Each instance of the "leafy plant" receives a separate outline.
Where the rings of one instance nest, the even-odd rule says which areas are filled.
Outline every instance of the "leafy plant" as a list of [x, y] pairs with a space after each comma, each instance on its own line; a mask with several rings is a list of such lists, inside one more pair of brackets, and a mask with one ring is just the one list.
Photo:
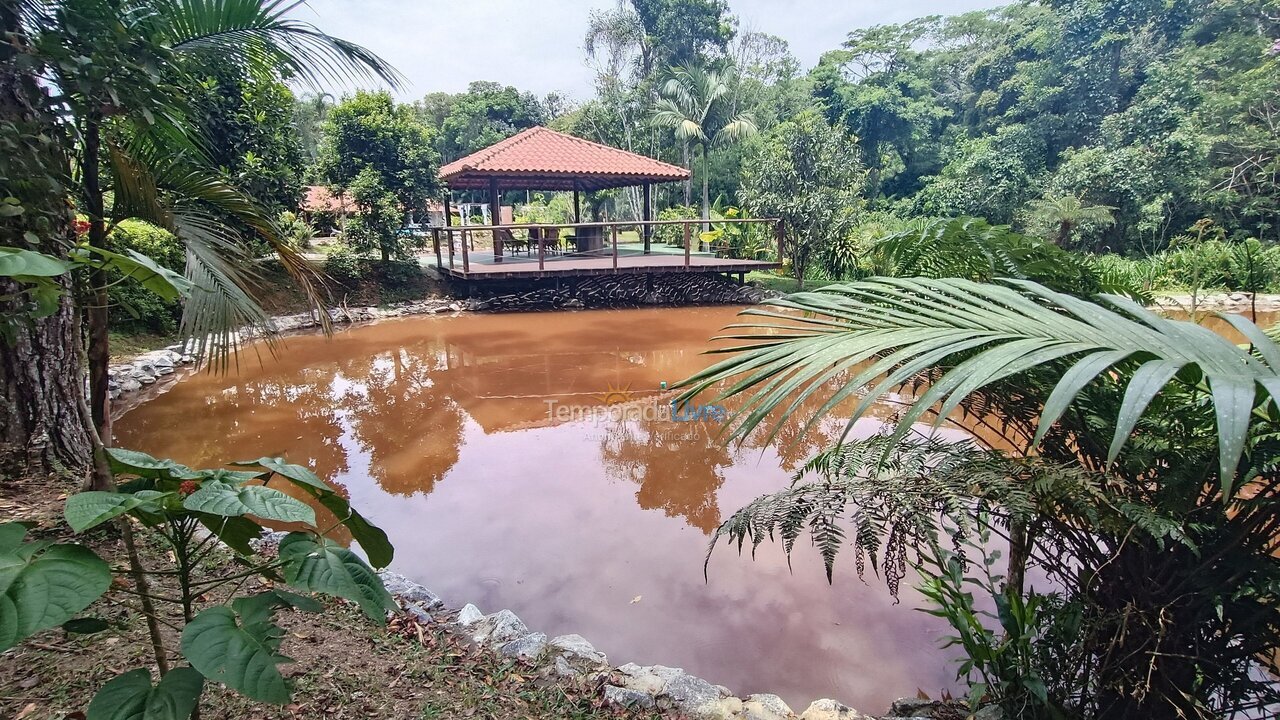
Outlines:
[[[70, 528], [80, 534], [117, 519], [143, 527], [171, 553], [172, 567], [161, 570], [147, 569], [133, 553], [117, 589], [136, 597], [146, 618], [160, 681], [153, 686], [149, 668], [131, 670], [108, 682], [91, 702], [87, 715], [90, 720], [139, 716], [164, 720], [190, 718], [198, 705], [205, 680], [221, 683], [251, 699], [278, 704], [289, 702], [290, 689], [278, 666], [290, 660], [279, 652], [286, 633], [272, 619], [281, 607], [320, 613], [323, 607], [312, 598], [276, 587], [253, 595], [239, 594], [247, 579], [268, 577], [303, 592], [328, 594], [356, 602], [370, 619], [381, 623], [394, 604], [378, 576], [360, 556], [324, 537], [343, 526], [376, 567], [389, 564], [394, 552], [384, 532], [366, 521], [346, 500], [306, 468], [271, 456], [233, 464], [237, 469], [197, 470], [135, 451], [107, 449], [112, 470], [122, 482], [115, 490], [81, 492], [68, 498], [64, 514]], [[11, 523], [0, 526], [0, 578], [6, 593], [0, 597], [0, 640], [6, 648], [32, 633], [68, 621], [93, 603], [111, 584], [111, 568], [85, 546], [20, 542], [26, 529]], [[180, 616], [181, 654], [191, 666], [172, 667], [159, 624], [168, 622], [164, 606], [174, 607]], [[275, 555], [262, 555], [251, 542], [262, 534], [264, 523], [280, 523], [303, 528], [286, 534]], [[220, 542], [236, 553], [237, 567], [231, 572], [206, 576], [201, 568]], [[315, 507], [296, 498], [297, 493], [315, 502]], [[317, 516], [317, 506], [328, 513], [323, 521]]]

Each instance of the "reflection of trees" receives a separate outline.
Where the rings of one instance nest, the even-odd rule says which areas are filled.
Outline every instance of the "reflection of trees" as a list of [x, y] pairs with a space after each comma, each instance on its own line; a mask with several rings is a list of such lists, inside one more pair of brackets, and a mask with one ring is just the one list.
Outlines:
[[427, 348], [398, 348], [372, 358], [363, 358], [343, 364], [342, 375], [353, 384], [338, 401], [356, 438], [370, 454], [370, 473], [386, 492], [408, 495], [418, 492], [429, 493], [458, 461], [463, 440], [463, 417], [457, 404], [433, 378], [432, 374], [443, 369], [440, 359]]
[[643, 509], [661, 509], [668, 517], [684, 517], [690, 525], [708, 534], [719, 525], [721, 515], [715, 495], [725, 480], [722, 469], [734, 465], [734, 459], [729, 449], [715, 438], [711, 424], [698, 422], [676, 423], [661, 412], [654, 416], [610, 423], [601, 441], [601, 456], [609, 475], [640, 484], [635, 498]]

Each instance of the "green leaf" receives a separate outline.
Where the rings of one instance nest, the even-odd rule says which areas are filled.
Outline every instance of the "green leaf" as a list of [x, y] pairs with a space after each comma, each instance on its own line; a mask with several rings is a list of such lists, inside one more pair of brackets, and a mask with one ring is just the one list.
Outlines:
[[[147, 290], [168, 301], [174, 301], [190, 296], [194, 284], [184, 276], [160, 265], [153, 259], [132, 249], [125, 249], [125, 255], [89, 245], [80, 245], [73, 255], [78, 261], [95, 267], [110, 268], [117, 270], [124, 276], [135, 280]], [[96, 255], [99, 259], [95, 259], [90, 255]]]
[[274, 472], [308, 493], [333, 514], [351, 533], [374, 567], [387, 567], [393, 561], [394, 549], [385, 532], [370, 522], [350, 506], [349, 501], [340, 495], [306, 467], [285, 462], [283, 458], [262, 457], [254, 461], [245, 461], [234, 464], [241, 465], [257, 465]]
[[184, 666], [171, 669], [156, 686], [152, 686], [150, 669], [140, 668], [123, 674], [106, 683], [89, 704], [86, 720], [184, 720], [190, 717], [196, 708], [203, 689], [204, 678], [193, 668]]
[[252, 699], [277, 704], [289, 702], [290, 691], [277, 665], [292, 661], [278, 652], [285, 631], [271, 620], [270, 608], [261, 603], [239, 603], [237, 610], [224, 606], [211, 607], [199, 613], [183, 630], [181, 643], [183, 654], [200, 673], [210, 680], [222, 683]]
[[149, 506], [153, 511], [158, 509], [160, 499], [173, 495], [169, 493], [127, 494], [114, 492], [90, 491], [75, 494], [68, 498], [63, 512], [67, 522], [75, 532], [79, 533], [101, 524], [141, 506]]
[[70, 270], [71, 264], [48, 255], [38, 252], [10, 247], [0, 247], [0, 277], [24, 277], [43, 278], [60, 276]]
[[23, 639], [41, 630], [61, 625], [89, 606], [109, 588], [111, 578], [109, 565], [87, 548], [80, 545], [20, 542], [26, 531], [21, 525], [7, 524], [0, 527], [0, 593], [0, 651], [10, 648]]
[[232, 485], [222, 482], [206, 482], [200, 489], [186, 498], [182, 506], [191, 511], [230, 517], [249, 515], [265, 520], [305, 523], [314, 527], [316, 521], [314, 510], [300, 501], [272, 488], [258, 485]]
[[394, 602], [377, 575], [359, 556], [327, 539], [300, 533], [290, 533], [280, 544], [279, 550], [287, 583], [300, 589], [333, 595], [357, 602], [368, 617], [378, 622], [384, 622], [386, 612], [395, 608]]
[[119, 448], [110, 447], [105, 449], [113, 472], [129, 474], [151, 479], [201, 480], [204, 475], [172, 460], [155, 458], [143, 452]]
[[229, 547], [245, 557], [256, 553], [250, 542], [260, 537], [263, 529], [261, 525], [243, 516], [224, 516], [196, 512], [196, 516], [201, 524]]

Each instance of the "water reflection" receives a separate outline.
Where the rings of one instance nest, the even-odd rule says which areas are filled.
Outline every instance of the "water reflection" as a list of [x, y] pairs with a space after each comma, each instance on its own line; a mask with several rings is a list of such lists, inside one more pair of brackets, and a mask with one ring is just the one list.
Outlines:
[[[280, 358], [232, 376], [193, 375], [117, 422], [117, 443], [199, 466], [269, 453], [312, 465], [389, 533], [398, 548], [395, 569], [422, 581], [452, 603], [475, 602], [486, 612], [509, 606], [539, 631], [583, 633], [618, 662], [661, 663], [683, 667], [741, 693], [773, 691], [801, 707], [821, 695], [841, 698], [873, 713], [897, 697], [952, 686], [954, 671], [937, 649], [943, 625], [911, 609], [919, 600], [908, 595], [899, 606], [877, 585], [859, 583], [851, 566], [839, 567], [834, 586], [827, 586], [816, 551], [797, 547], [794, 575], [778, 547], [764, 546], [755, 562], [724, 550], [712, 557], [708, 583], [701, 574], [707, 536], [728, 512], [787, 484], [794, 470], [844, 428], [837, 419], [806, 430], [801, 422], [786, 423], [772, 443], [759, 431], [734, 447], [719, 442], [714, 422], [672, 422], [662, 383], [679, 380], [707, 366], [706, 340], [734, 319], [734, 308], [587, 312], [404, 319], [344, 331], [330, 339], [310, 335], [290, 339]], [[869, 435], [881, 426], [872, 418], [859, 423], [854, 434]]]

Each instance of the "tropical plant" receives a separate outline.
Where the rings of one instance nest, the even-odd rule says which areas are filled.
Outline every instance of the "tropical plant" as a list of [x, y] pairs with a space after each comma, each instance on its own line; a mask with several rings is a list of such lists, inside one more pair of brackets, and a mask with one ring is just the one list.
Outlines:
[[[817, 479], [755, 502], [729, 519], [717, 535], [757, 543], [777, 529], [790, 550], [801, 533], [811, 532], [830, 563], [843, 543], [834, 529], [847, 522], [855, 531], [853, 547], [892, 582], [905, 577], [908, 567], [924, 568], [946, 536], [955, 544], [989, 531], [1009, 544], [1008, 576], [997, 590], [996, 607], [1022, 608], [1023, 621], [1000, 617], [998, 643], [1027, 641], [1010, 634], [1032, 632], [1043, 654], [1002, 660], [978, 649], [966, 667], [1001, 680], [973, 687], [1018, 717], [1203, 718], [1258, 714], [1280, 700], [1280, 687], [1258, 664], [1280, 646], [1280, 616], [1273, 603], [1280, 562], [1274, 555], [1280, 439], [1280, 347], [1242, 316], [1223, 317], [1252, 344], [1240, 347], [1200, 325], [1156, 316], [1128, 298], [1105, 295], [1093, 303], [1022, 279], [991, 286], [970, 281], [880, 278], [798, 294], [744, 312], [749, 321], [734, 328], [731, 357], [686, 380], [681, 402], [716, 388], [722, 401], [737, 395], [730, 435], [740, 437], [804, 407], [817, 407], [807, 426], [834, 413], [847, 417], [846, 434], [891, 392], [914, 397], [880, 438], [837, 446], [810, 467]], [[964, 592], [935, 562], [929, 586], [958, 635], [974, 629], [953, 592]], [[989, 447], [918, 439], [943, 423], [957, 423]], [[1061, 594], [1049, 603], [1024, 588], [1029, 567], [1047, 576]], [[1078, 612], [1078, 627], [1070, 632], [1049, 631], [1069, 624]], [[991, 646], [980, 638], [965, 649]]]
[[1089, 205], [1079, 195], [1066, 194], [1056, 196], [1047, 196], [1032, 202], [1030, 206], [1032, 222], [1051, 229], [1050, 239], [1060, 248], [1069, 247], [1075, 230], [1083, 225], [1101, 227], [1113, 225], [1115, 221], [1112, 211], [1116, 208], [1103, 205]]
[[[267, 577], [303, 593], [322, 593], [355, 602], [371, 620], [381, 623], [395, 605], [378, 576], [360, 556], [325, 537], [341, 526], [359, 543], [373, 565], [381, 567], [390, 563], [394, 551], [385, 534], [352, 509], [345, 499], [306, 468], [269, 457], [233, 464], [240, 469], [197, 470], [136, 451], [108, 449], [112, 470], [128, 480], [114, 490], [82, 492], [68, 497], [64, 517], [73, 531], [82, 533], [114, 520], [143, 527], [173, 556], [172, 567], [146, 570], [136, 558], [113, 586], [111, 567], [85, 546], [21, 542], [26, 529], [15, 523], [0, 525], [0, 558], [5, 558], [4, 602], [0, 602], [0, 649], [7, 649], [34, 632], [61, 624], [72, 632], [96, 632], [108, 624], [95, 618], [75, 618], [110, 588], [134, 598], [147, 622], [159, 682], [153, 686], [149, 667], [128, 671], [107, 682], [90, 703], [86, 716], [92, 720], [133, 716], [169, 720], [182, 720], [195, 714], [206, 681], [220, 683], [256, 701], [286, 704], [292, 693], [278, 666], [289, 660], [279, 653], [286, 634], [271, 618], [282, 607], [319, 614], [324, 607], [313, 598], [276, 587], [249, 596], [239, 592], [249, 578]], [[263, 554], [254, 546], [266, 523], [285, 523], [304, 528], [287, 533], [274, 553]], [[203, 569], [220, 542], [235, 553], [237, 564], [232, 570], [207, 574]], [[180, 655], [190, 666], [174, 666], [160, 628], [174, 616], [180, 636]], [[280, 489], [281, 484], [315, 503], [307, 504]]]
[[[129, 217], [145, 220], [174, 233], [185, 245], [191, 287], [181, 330], [193, 340], [198, 353], [226, 364], [241, 326], [265, 327], [266, 315], [250, 292], [253, 274], [243, 241], [247, 234], [268, 243], [309, 298], [318, 304], [314, 269], [284, 241], [273, 215], [239, 190], [214, 164], [182, 88], [201, 82], [189, 74], [199, 58], [214, 58], [244, 72], [314, 84], [322, 78], [378, 78], [394, 83], [398, 76], [386, 63], [360, 46], [332, 37], [290, 15], [295, 4], [281, 0], [134, 0], [116, 3], [99, 0], [62, 0], [55, 2], [20, 2], [15, 12], [4, 12], [5, 30], [15, 41], [5, 50], [5, 76], [23, 84], [45, 83], [56, 90], [60, 110], [50, 113], [43, 129], [53, 141], [65, 143], [62, 164], [51, 169], [51, 181], [40, 186], [64, 204], [70, 195], [88, 220], [84, 252], [99, 256], [108, 251], [110, 230]], [[99, 438], [111, 438], [107, 381], [109, 302], [105, 269], [88, 271], [84, 304], [89, 374], [89, 406]], [[78, 243], [55, 223], [23, 235], [11, 247], [34, 249], [65, 258]], [[70, 467], [84, 465], [84, 456], [63, 458]], [[63, 407], [56, 416], [70, 418], [79, 413]], [[105, 482], [101, 463], [97, 463], [98, 482]], [[17, 211], [37, 201], [30, 196]]]
[[720, 71], [691, 66], [673, 68], [671, 77], [663, 84], [653, 110], [652, 121], [654, 126], [671, 130], [678, 142], [696, 145], [702, 152], [702, 220], [709, 220], [711, 207], [709, 194], [710, 156], [712, 149], [740, 142], [757, 134], [758, 130], [753, 116], [748, 113], [734, 113], [732, 106], [728, 103], [730, 88], [728, 80]]

